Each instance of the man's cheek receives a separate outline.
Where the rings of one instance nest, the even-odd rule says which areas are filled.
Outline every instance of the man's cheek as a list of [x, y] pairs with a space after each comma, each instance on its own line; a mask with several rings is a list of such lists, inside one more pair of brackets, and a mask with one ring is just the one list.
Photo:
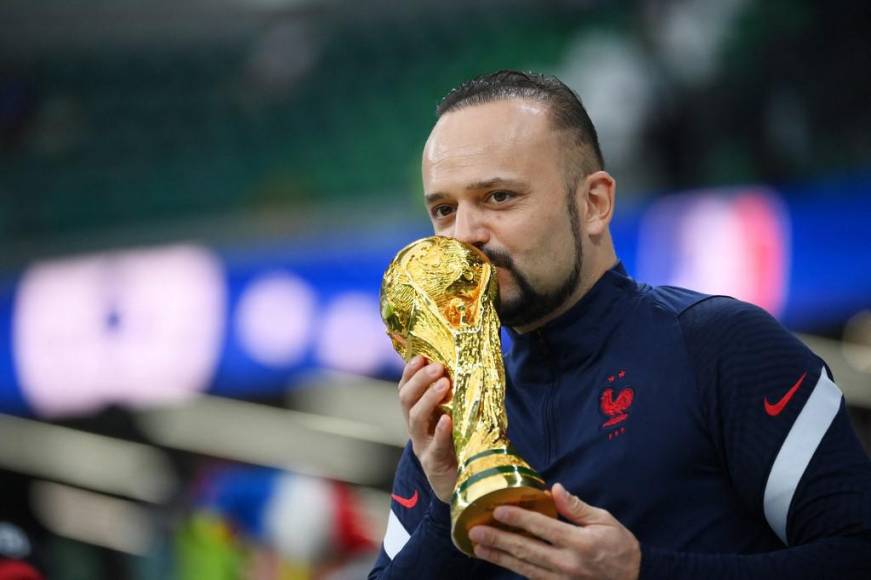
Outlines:
[[508, 270], [498, 276], [499, 286], [499, 295], [500, 303], [504, 306], [512, 304], [518, 299], [521, 293], [519, 287], [515, 278]]
[[509, 270], [505, 268], [497, 268], [497, 279], [500, 291], [500, 294], [502, 294], [507, 290], [515, 286], [516, 286], [514, 278]]

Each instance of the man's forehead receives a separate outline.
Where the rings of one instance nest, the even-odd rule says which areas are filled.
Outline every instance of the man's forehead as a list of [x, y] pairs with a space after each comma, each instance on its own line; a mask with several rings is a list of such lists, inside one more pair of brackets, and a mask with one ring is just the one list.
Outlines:
[[533, 145], [544, 139], [553, 138], [555, 132], [550, 128], [547, 105], [538, 101], [527, 99], [507, 99], [487, 103], [467, 106], [443, 115], [432, 130], [424, 151], [424, 163], [439, 163], [447, 158], [460, 157], [488, 152], [496, 155], [501, 150]]

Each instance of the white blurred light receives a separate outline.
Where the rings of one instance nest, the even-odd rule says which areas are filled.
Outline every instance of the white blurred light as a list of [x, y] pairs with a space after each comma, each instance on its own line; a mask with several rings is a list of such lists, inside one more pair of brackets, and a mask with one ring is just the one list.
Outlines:
[[558, 76], [569, 86], [578, 91], [589, 114], [595, 122], [602, 151], [608, 163], [623, 168], [639, 153], [643, 134], [643, 125], [653, 110], [654, 92], [652, 66], [646, 53], [626, 36], [603, 33], [585, 34], [578, 36], [566, 51]]
[[206, 388], [213, 376], [223, 339], [226, 294], [223, 270], [218, 258], [204, 247], [181, 245], [163, 248], [125, 251], [38, 263], [26, 270], [18, 289], [13, 312], [13, 354], [23, 395], [39, 414], [50, 416], [89, 410], [114, 402], [136, 404], [175, 399]]
[[849, 363], [856, 369], [865, 373], [871, 373], [871, 310], [863, 310], [850, 317], [844, 329], [842, 348], [844, 356]]
[[302, 19], [274, 20], [271, 26], [260, 34], [253, 45], [247, 68], [252, 82], [253, 96], [273, 96], [280, 97], [297, 86], [317, 60], [321, 47], [320, 37], [307, 20]]
[[715, 197], [704, 197], [688, 208], [687, 217], [682, 223], [681, 236], [678, 245], [677, 266], [672, 277], [674, 285], [696, 289], [703, 292], [724, 293], [735, 296], [747, 296], [749, 277], [739, 274], [745, 262], [743, 232], [738, 217], [731, 210], [731, 205], [728, 200]]
[[352, 373], [365, 374], [373, 372], [395, 356], [385, 332], [376, 296], [360, 293], [347, 293], [337, 298], [328, 308], [322, 321], [321, 334], [318, 341], [317, 352], [319, 362], [328, 367], [338, 370]]
[[24, 532], [17, 526], [8, 522], [0, 522], [0, 558], [25, 559], [31, 554], [32, 547], [30, 541]]
[[178, 484], [168, 460], [162, 452], [150, 446], [13, 416], [0, 414], [0, 467], [34, 476], [52, 479], [153, 503], [162, 503], [176, 492]]
[[132, 502], [55, 483], [38, 482], [33, 485], [31, 492], [31, 501], [34, 512], [44, 526], [56, 534], [83, 542], [127, 553], [141, 556], [147, 553], [153, 530], [153, 526], [145, 510]]
[[378, 450], [383, 445], [401, 447], [407, 440], [380, 426], [353, 420], [281, 409], [269, 406], [201, 394], [194, 402], [160, 408], [151, 408], [137, 412], [137, 421], [150, 439], [161, 446], [207, 455], [367, 485], [371, 485], [383, 477], [384, 463]]
[[308, 344], [317, 298], [309, 285], [295, 276], [282, 272], [276, 272], [259, 277], [243, 292], [235, 316], [235, 324], [242, 348], [256, 361], [269, 366], [285, 366], [300, 361]]
[[735, 28], [735, 22], [749, 0], [679, 0], [667, 3], [651, 3], [650, 11], [654, 16], [650, 26], [654, 41], [671, 72], [687, 83], [697, 85], [709, 79], [719, 66], [721, 54]]
[[332, 484], [326, 480], [299, 475], [295, 476], [284, 475], [280, 478], [267, 508], [264, 525], [276, 548], [288, 561], [307, 562], [320, 562], [335, 543], [336, 527], [335, 511], [337, 498], [334, 496]]

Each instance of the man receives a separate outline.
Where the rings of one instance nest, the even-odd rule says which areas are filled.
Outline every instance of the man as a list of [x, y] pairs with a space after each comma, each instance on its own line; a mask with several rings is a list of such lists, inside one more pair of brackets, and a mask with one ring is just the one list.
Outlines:
[[513, 340], [506, 359], [508, 435], [517, 450], [552, 486], [560, 521], [515, 507], [497, 508], [495, 518], [525, 534], [480, 525], [470, 531], [477, 558], [467, 558], [450, 544], [448, 503], [457, 474], [448, 415], [438, 418], [437, 407], [451, 386], [443, 368], [418, 357], [408, 362], [399, 385], [399, 396], [411, 439], [397, 469], [389, 525], [381, 554], [369, 578], [691, 578], [871, 578], [871, 466], [848, 423], [843, 400], [824, 363], [762, 310], [729, 298], [706, 296], [678, 288], [651, 288], [629, 278], [617, 259], [608, 227], [614, 211], [615, 183], [604, 167], [594, 128], [576, 95], [556, 78], [503, 70], [465, 83], [446, 96], [424, 150], [422, 167], [426, 202], [435, 232], [479, 246], [498, 267], [501, 318]]

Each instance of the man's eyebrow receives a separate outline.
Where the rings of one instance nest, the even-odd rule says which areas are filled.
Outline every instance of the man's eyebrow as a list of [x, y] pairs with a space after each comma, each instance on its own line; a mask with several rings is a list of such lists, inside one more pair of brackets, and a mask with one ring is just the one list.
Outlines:
[[[471, 191], [501, 187], [523, 190], [528, 189], [528, 185], [525, 182], [508, 178], [495, 177], [492, 178], [468, 184], [465, 188], [466, 191]], [[432, 204], [450, 197], [448, 193], [437, 192], [424, 195], [426, 204]]]
[[448, 195], [444, 193], [430, 193], [425, 195], [425, 201], [428, 205], [442, 200], [448, 197]]
[[472, 183], [466, 186], [466, 190], [472, 190], [489, 189], [495, 187], [505, 187], [517, 189], [524, 189], [528, 186], [522, 181], [507, 178], [495, 177], [493, 178]]

